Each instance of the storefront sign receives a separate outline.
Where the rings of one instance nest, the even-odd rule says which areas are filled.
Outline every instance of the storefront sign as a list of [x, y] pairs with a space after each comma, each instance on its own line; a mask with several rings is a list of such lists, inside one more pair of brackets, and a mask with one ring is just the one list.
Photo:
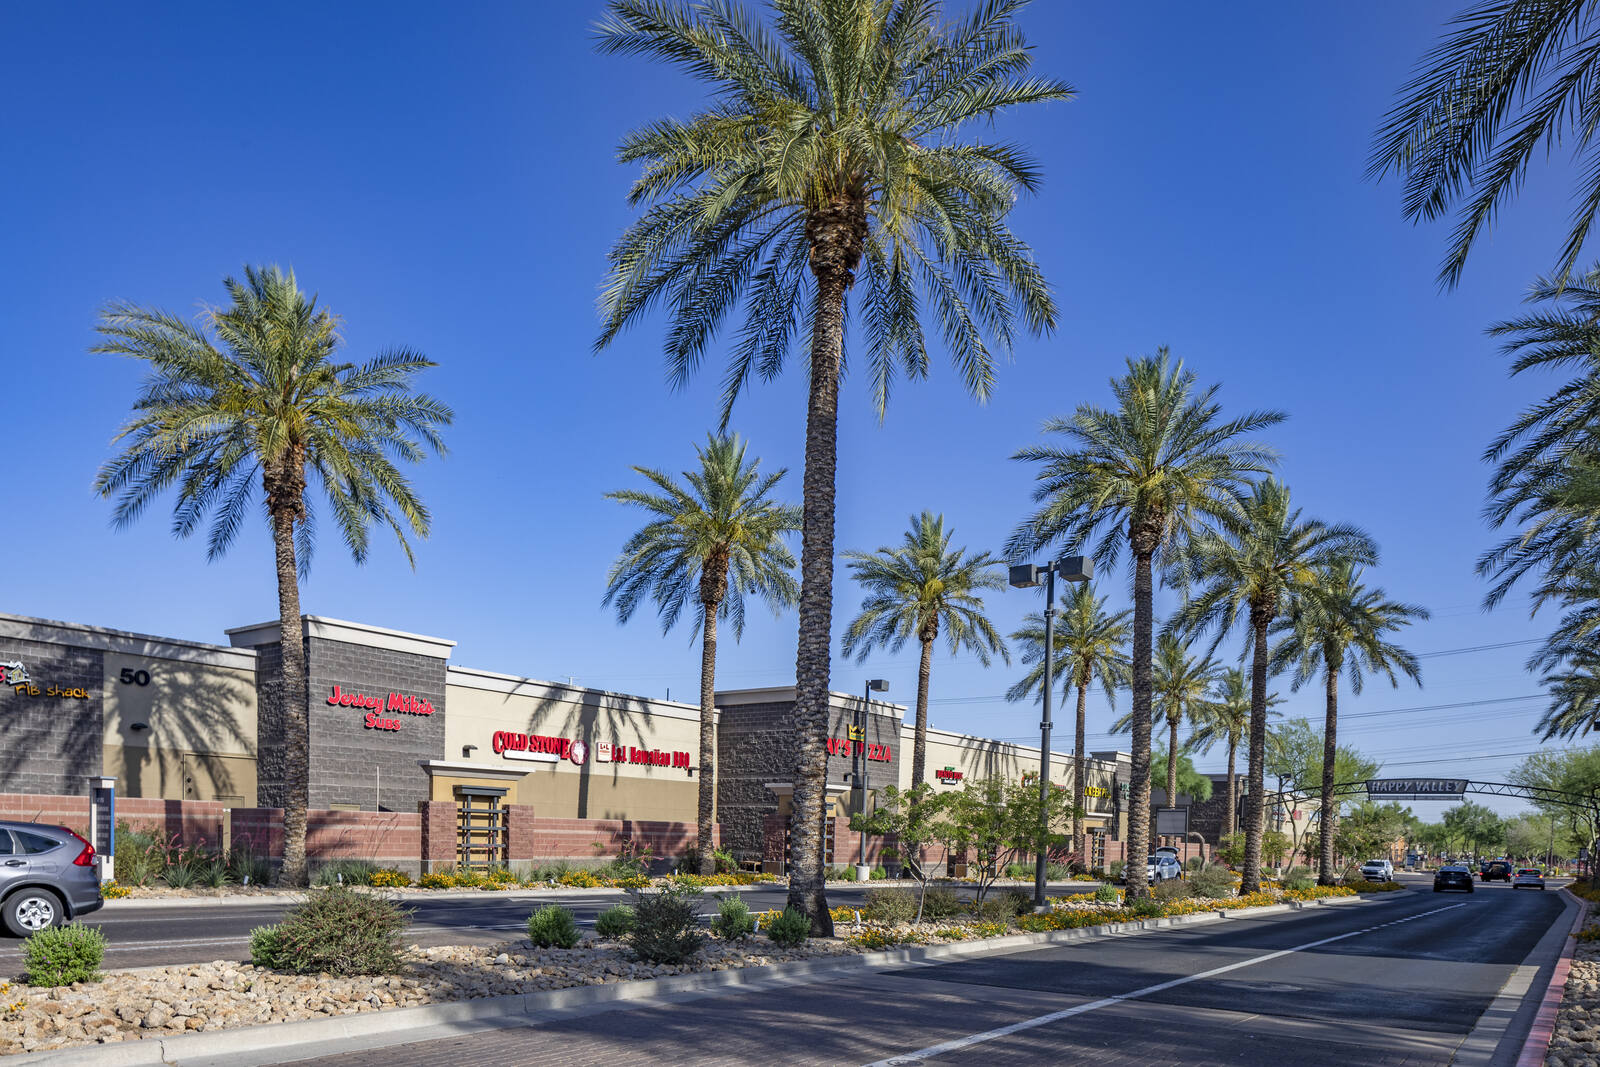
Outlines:
[[892, 762], [892, 753], [890, 745], [857, 742], [853, 743], [846, 739], [828, 738], [827, 743], [828, 755], [847, 756], [853, 755], [852, 748], [858, 752], [864, 747], [867, 760], [877, 762]]
[[1105, 787], [1099, 786], [1086, 786], [1084, 792], [1085, 797], [1090, 798], [1102, 798], [1108, 796], [1109, 792]]
[[0, 686], [10, 686], [16, 694], [36, 697], [40, 696], [76, 699], [87, 699], [90, 694], [86, 688], [76, 687], [61, 687], [53, 685], [43, 689], [33, 683], [29, 674], [23, 664], [19, 661], [0, 663]]
[[935, 771], [936, 778], [943, 784], [953, 785], [963, 780], [964, 774], [953, 767], [948, 766]]
[[436, 709], [428, 700], [391, 691], [386, 697], [371, 696], [358, 692], [346, 692], [336, 683], [326, 704], [338, 706], [363, 708], [379, 711], [397, 712], [416, 715], [433, 715]]
[[602, 741], [595, 744], [595, 758], [597, 762], [612, 762], [648, 766], [663, 766], [677, 769], [692, 770], [692, 753], [687, 751], [670, 751], [639, 748], [622, 744]]
[[1465, 780], [1419, 779], [1400, 779], [1376, 779], [1367, 781], [1366, 788], [1369, 795], [1373, 797], [1416, 799], [1459, 797], [1463, 795], [1467, 784]]
[[588, 746], [581, 740], [503, 731], [493, 734], [492, 747], [494, 752], [508, 759], [555, 763], [565, 758], [576, 765], [582, 765], [588, 757]]

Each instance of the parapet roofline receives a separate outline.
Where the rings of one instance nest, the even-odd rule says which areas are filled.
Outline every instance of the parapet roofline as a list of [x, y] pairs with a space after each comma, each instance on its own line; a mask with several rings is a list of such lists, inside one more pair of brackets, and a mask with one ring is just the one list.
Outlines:
[[447, 668], [447, 685], [455, 685], [511, 695], [527, 694], [534, 691], [541, 691], [546, 694], [570, 694], [572, 698], [581, 701], [588, 696], [642, 704], [689, 713], [680, 717], [699, 719], [699, 705], [653, 697], [599, 689], [587, 686], [550, 681], [449, 664]]
[[[749, 688], [733, 690], [718, 690], [713, 697], [719, 708], [749, 704], [789, 702], [796, 700], [796, 686], [784, 686]], [[874, 714], [904, 719], [908, 706], [875, 698], [868, 703]], [[830, 702], [833, 706], [843, 708], [859, 708], [863, 694], [829, 690]]]
[[136, 656], [144, 656], [253, 671], [257, 668], [257, 654], [254, 649], [224, 646], [62, 621], [0, 613], [0, 640], [7, 638], [63, 645]]
[[[929, 727], [926, 732], [929, 738], [937, 737], [946, 743], [956, 743], [968, 748], [1006, 749], [1025, 754], [1037, 759], [1040, 751], [1039, 747]], [[1073, 758], [1072, 754], [1051, 750], [1051, 758], [1070, 763]], [[902, 745], [908, 736], [914, 736], [914, 724], [902, 723]], [[1114, 765], [1114, 761], [1103, 759], [1091, 753], [1086, 753], [1086, 760], [1098, 763]]]
[[[336, 641], [442, 659], [447, 659], [457, 642], [442, 638], [374, 626], [367, 624], [314, 615], [302, 615], [302, 636]], [[253, 647], [278, 643], [281, 631], [280, 620], [272, 619], [261, 623], [229, 629], [225, 631], [234, 647]]]

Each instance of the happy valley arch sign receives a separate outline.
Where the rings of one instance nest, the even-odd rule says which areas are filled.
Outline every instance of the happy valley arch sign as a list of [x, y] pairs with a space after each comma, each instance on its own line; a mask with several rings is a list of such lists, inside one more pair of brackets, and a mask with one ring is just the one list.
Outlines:
[[1460, 799], [1466, 791], [1469, 781], [1460, 779], [1418, 778], [1394, 778], [1390, 779], [1370, 779], [1365, 782], [1366, 793], [1374, 799]]

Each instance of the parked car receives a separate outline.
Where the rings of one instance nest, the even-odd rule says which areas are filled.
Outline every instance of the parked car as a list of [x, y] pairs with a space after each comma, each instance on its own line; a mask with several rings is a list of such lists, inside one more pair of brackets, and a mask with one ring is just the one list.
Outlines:
[[1181, 865], [1175, 856], [1167, 853], [1156, 853], [1149, 857], [1147, 869], [1147, 880], [1151, 885], [1163, 881], [1182, 878], [1183, 874]]
[[1496, 880], [1512, 882], [1512, 868], [1509, 862], [1503, 861], [1487, 861], [1481, 866], [1480, 879], [1485, 882]]
[[1545, 890], [1545, 882], [1543, 873], [1541, 869], [1532, 867], [1522, 867], [1515, 870], [1511, 882], [1512, 888], [1517, 889], [1525, 886], [1536, 887], [1541, 890]]
[[1471, 873], [1468, 867], [1458, 864], [1453, 864], [1442, 867], [1434, 873], [1433, 892], [1439, 892], [1449, 889], [1459, 889], [1470, 893], [1474, 892], [1474, 885]]
[[1370, 881], [1387, 882], [1393, 879], [1393, 866], [1391, 861], [1387, 859], [1372, 859], [1365, 862], [1361, 868], [1361, 873], [1366, 880]]
[[26, 822], [0, 821], [0, 924], [20, 938], [100, 909], [103, 905], [94, 847], [84, 838], [66, 827]]

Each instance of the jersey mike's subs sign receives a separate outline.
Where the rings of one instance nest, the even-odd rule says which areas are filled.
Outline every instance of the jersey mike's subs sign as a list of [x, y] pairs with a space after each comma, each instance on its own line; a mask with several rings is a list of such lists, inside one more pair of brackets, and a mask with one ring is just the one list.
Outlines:
[[349, 691], [336, 684], [326, 702], [330, 706], [349, 707], [366, 710], [364, 728], [398, 732], [403, 727], [400, 719], [387, 717], [387, 714], [431, 715], [435, 713], [435, 707], [427, 699], [391, 691], [385, 696], [371, 695], [357, 691]]

